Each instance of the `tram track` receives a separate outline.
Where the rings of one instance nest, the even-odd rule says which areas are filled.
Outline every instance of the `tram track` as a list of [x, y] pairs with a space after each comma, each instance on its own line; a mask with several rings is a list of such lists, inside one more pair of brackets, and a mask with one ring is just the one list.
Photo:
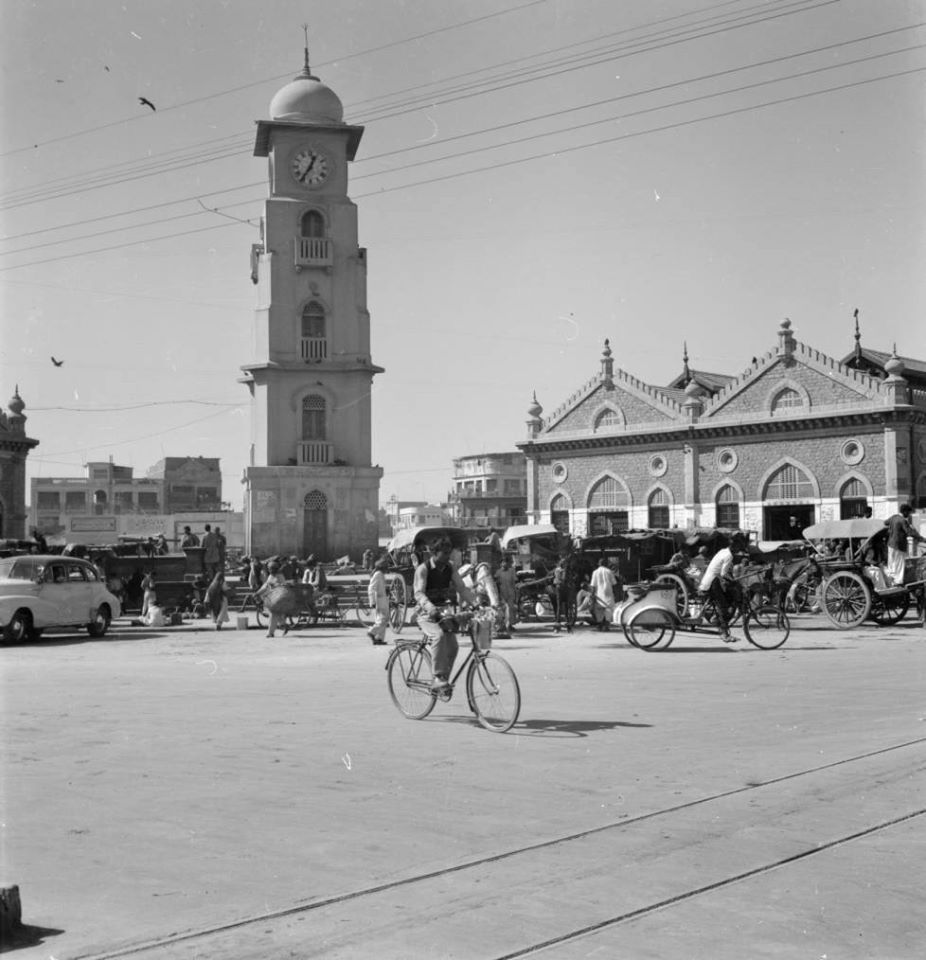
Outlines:
[[[73, 960], [105, 960], [146, 955], [164, 958], [233, 956], [242, 958], [266, 955], [258, 952], [229, 952], [229, 944], [256, 933], [258, 925], [297, 923], [308, 917], [364, 902], [369, 904], [392, 895], [415, 897], [414, 888], [445, 885], [457, 875], [469, 872], [485, 874], [491, 868], [537, 854], [562, 852], [591, 840], [622, 835], [658, 823], [661, 819], [696, 814], [699, 809], [713, 804], [728, 809], [747, 796], [762, 796], [762, 792], [816, 775], [839, 774], [852, 765], [889, 758], [891, 754], [925, 745], [925, 736], [747, 784], [580, 831], [505, 850], [457, 864], [372, 885], [333, 896], [295, 904], [228, 922], [94, 953], [77, 954]], [[804, 845], [781, 856], [766, 858], [760, 863], [624, 910], [496, 954], [486, 954], [487, 960], [514, 960], [536, 954], [646, 916], [703, 895], [752, 879], [914, 820], [926, 814], [926, 806], [877, 820], [826, 840]], [[701, 831], [690, 828], [689, 846], [696, 844]], [[887, 782], [884, 773], [878, 772], [872, 780], [877, 786]], [[298, 956], [329, 956], [313, 951]]]

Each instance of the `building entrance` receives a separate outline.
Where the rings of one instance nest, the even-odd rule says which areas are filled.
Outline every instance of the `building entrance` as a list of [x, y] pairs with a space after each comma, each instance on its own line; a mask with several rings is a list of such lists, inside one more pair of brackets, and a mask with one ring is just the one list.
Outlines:
[[787, 505], [769, 506], [764, 507], [764, 540], [792, 540], [801, 539], [803, 529], [815, 523], [815, 509], [813, 505], [796, 503]]
[[327, 500], [324, 494], [319, 491], [312, 491], [304, 497], [304, 513], [303, 546], [306, 556], [313, 554], [320, 561], [328, 560], [327, 513]]

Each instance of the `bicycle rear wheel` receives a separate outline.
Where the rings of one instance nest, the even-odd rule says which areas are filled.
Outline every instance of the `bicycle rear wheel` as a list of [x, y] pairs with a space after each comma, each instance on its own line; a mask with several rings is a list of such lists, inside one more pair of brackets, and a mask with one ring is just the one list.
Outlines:
[[491, 651], [483, 655], [476, 655], [470, 665], [466, 679], [467, 698], [481, 725], [490, 730], [501, 733], [510, 729], [518, 719], [521, 701], [519, 686], [515, 673], [507, 661]]
[[392, 652], [387, 663], [388, 686], [391, 698], [398, 710], [406, 717], [412, 719], [423, 719], [432, 711], [436, 703], [437, 696], [431, 689], [433, 678], [433, 672], [430, 652], [424, 644], [399, 644]]
[[757, 610], [747, 611], [743, 621], [743, 629], [747, 640], [757, 647], [764, 649], [776, 649], [785, 643], [790, 633], [790, 622], [786, 613], [778, 606], [774, 604], [765, 604]]

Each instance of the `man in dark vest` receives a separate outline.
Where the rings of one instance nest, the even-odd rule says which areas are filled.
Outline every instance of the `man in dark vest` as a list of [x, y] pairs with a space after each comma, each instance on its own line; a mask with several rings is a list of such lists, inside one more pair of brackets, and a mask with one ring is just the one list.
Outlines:
[[434, 689], [442, 695], [450, 691], [449, 679], [458, 650], [458, 640], [452, 624], [443, 616], [449, 606], [454, 606], [461, 602], [476, 604], [475, 596], [467, 587], [450, 561], [452, 545], [448, 538], [439, 538], [430, 545], [429, 557], [416, 568], [414, 579], [414, 595], [417, 603], [418, 625], [431, 642], [434, 674]]

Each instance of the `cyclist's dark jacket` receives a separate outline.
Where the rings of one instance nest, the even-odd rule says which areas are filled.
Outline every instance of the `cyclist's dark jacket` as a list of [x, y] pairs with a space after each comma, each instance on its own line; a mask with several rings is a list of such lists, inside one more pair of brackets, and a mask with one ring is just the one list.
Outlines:
[[443, 568], [439, 568], [428, 562], [426, 593], [428, 600], [432, 603], [439, 606], [448, 603], [456, 602], [456, 591], [453, 585], [453, 567], [449, 564], [445, 564]]

